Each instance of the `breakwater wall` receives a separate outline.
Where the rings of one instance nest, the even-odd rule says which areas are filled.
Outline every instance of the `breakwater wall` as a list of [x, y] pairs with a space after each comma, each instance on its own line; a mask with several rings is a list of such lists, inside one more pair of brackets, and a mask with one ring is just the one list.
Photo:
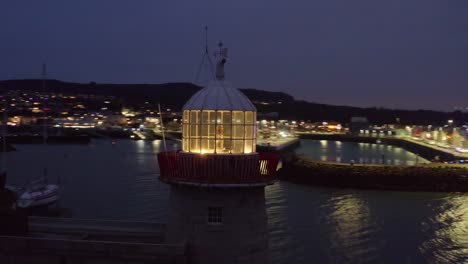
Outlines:
[[365, 143], [382, 144], [386, 144], [399, 147], [414, 153], [428, 160], [432, 161], [437, 160], [442, 162], [446, 162], [464, 159], [464, 157], [455, 155], [447, 152], [426, 146], [402, 139], [393, 137], [364, 137], [351, 135], [337, 134], [302, 134], [299, 136], [301, 139], [324, 140], [337, 141], [352, 142]]
[[304, 157], [295, 157], [294, 159], [284, 163], [282, 168], [279, 173], [279, 179], [299, 183], [310, 184], [333, 187], [374, 189], [385, 190], [414, 191], [432, 191], [455, 192], [468, 192], [468, 168], [464, 167], [446, 166], [438, 166], [433, 164], [421, 166], [396, 166], [374, 165], [355, 165], [336, 163], [319, 162], [308, 159]]
[[[50, 144], [88, 144], [90, 141], [90, 137], [86, 136], [48, 136], [47, 139], [47, 143]], [[41, 136], [31, 136], [22, 135], [18, 136], [8, 136], [6, 141], [12, 144], [39, 144], [43, 143], [43, 137]]]

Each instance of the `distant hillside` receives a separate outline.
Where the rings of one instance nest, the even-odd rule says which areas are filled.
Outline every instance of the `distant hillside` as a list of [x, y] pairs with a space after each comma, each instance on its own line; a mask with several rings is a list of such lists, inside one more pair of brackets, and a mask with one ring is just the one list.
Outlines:
[[[288, 94], [280, 92], [272, 92], [253, 89], [240, 89], [251, 101], [255, 102], [259, 112], [278, 112], [281, 119], [292, 119], [316, 121], [331, 120], [347, 123], [352, 116], [366, 116], [371, 123], [378, 124], [393, 123], [410, 124], [421, 124], [444, 125], [450, 118], [460, 124], [468, 121], [468, 115], [457, 112], [450, 113], [426, 110], [396, 110], [380, 108], [365, 108], [328, 105], [296, 100]], [[48, 80], [46, 84], [46, 90], [51, 92], [67, 94], [89, 94], [115, 96], [121, 98], [128, 104], [136, 104], [147, 101], [154, 103], [161, 103], [163, 107], [168, 107], [179, 110], [183, 105], [194, 93], [202, 87], [189, 83], [142, 84], [104, 84], [92, 82], [87, 84], [65, 82], [57, 80]], [[42, 81], [38, 79], [30, 79], [26, 80], [10, 80], [0, 81], [0, 90], [23, 90], [42, 91]]]
[[275, 111], [281, 113], [281, 118], [288, 119], [294, 118], [299, 119], [316, 121], [325, 120], [334, 120], [344, 123], [348, 123], [352, 116], [360, 116], [367, 117], [370, 123], [375, 124], [385, 124], [420, 125], [436, 125], [441, 126], [447, 124], [448, 119], [453, 119], [458, 124], [465, 124], [468, 120], [468, 114], [463, 114], [459, 111], [447, 113], [438, 111], [424, 110], [399, 110], [380, 108], [364, 108], [345, 106], [340, 106], [320, 104], [303, 101], [296, 101], [278, 105], [256, 105], [259, 112], [268, 112]]
[[[87, 83], [73, 83], [56, 80], [47, 80], [46, 85], [46, 90], [55, 93], [72, 94], [84, 94], [103, 95], [114, 96], [122, 98], [129, 104], [147, 101], [160, 102], [169, 107], [179, 107], [191, 97], [191, 95], [201, 88], [197, 86], [189, 83], [146, 84], [102, 84], [93, 82]], [[0, 89], [12, 89], [23, 90], [42, 91], [42, 80], [36, 79], [30, 79], [28, 80], [12, 80], [0, 81]]]

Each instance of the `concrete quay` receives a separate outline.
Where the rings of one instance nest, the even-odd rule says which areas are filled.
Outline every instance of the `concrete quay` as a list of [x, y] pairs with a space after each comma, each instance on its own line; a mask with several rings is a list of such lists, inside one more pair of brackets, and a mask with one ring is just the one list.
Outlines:
[[300, 145], [300, 139], [296, 137], [285, 137], [287, 138], [271, 139], [257, 139], [257, 151], [260, 152], [283, 152], [295, 149], [296, 148]]
[[402, 140], [416, 144], [417, 144], [424, 147], [428, 147], [435, 150], [443, 152], [449, 155], [453, 155], [456, 159], [468, 159], [468, 153], [466, 152], [460, 152], [454, 149], [455, 148], [442, 147], [435, 144], [430, 144], [426, 142], [419, 140], [412, 139], [411, 137], [396, 137]]
[[28, 217], [29, 230], [26, 234], [18, 235], [0, 236], [0, 263], [76, 263], [80, 264], [97, 263], [178, 263], [188, 263], [187, 246], [183, 243], [174, 243], [170, 244], [164, 243], [165, 224], [141, 222], [113, 221], [80, 219], [52, 218]]
[[386, 144], [400, 147], [416, 154], [430, 161], [449, 162], [460, 160], [468, 159], [468, 154], [457, 152], [451, 149], [429, 144], [406, 137], [385, 136], [379, 137], [366, 136], [366, 137], [354, 135], [342, 134], [335, 134], [327, 133], [329, 134], [311, 133], [303, 133], [298, 136], [302, 139], [323, 140], [366, 143], [379, 144]]

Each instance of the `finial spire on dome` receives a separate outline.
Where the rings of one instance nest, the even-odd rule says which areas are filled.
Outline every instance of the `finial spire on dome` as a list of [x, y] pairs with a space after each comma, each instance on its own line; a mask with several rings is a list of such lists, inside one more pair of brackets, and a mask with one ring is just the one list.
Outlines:
[[227, 48], [223, 47], [223, 43], [221, 41], [218, 45], [220, 50], [215, 53], [216, 63], [216, 79], [219, 80], [224, 80], [225, 75], [224, 72], [224, 64], [226, 63], [227, 55]]

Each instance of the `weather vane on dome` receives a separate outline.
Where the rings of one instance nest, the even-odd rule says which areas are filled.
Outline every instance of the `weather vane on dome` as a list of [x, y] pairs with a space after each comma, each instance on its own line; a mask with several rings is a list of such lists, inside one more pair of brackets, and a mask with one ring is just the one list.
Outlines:
[[219, 49], [216, 53], [215, 51], [216, 65], [216, 79], [219, 80], [224, 80], [224, 75], [225, 77], [224, 70], [224, 64], [226, 63], [227, 55], [227, 48], [223, 47], [223, 43], [221, 41], [218, 45], [219, 47]]

